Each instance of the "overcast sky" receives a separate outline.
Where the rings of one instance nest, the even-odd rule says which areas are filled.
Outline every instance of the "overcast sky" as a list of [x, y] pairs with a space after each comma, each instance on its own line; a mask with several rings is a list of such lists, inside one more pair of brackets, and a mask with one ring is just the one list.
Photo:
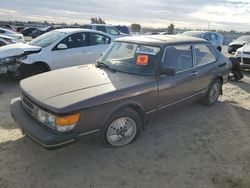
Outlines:
[[185, 28], [192, 28], [207, 29], [210, 24], [210, 29], [220, 29], [231, 30], [250, 31], [250, 0], [145, 0], [141, 1], [137, 0], [53, 0], [0, 0], [0, 20], [42, 21], [46, 20], [50, 22], [83, 23], [89, 23], [90, 17], [100, 17], [110, 24], [122, 24], [129, 25], [132, 23], [139, 23], [143, 26], [164, 27], [168, 26], [170, 23], [174, 23], [176, 27]]

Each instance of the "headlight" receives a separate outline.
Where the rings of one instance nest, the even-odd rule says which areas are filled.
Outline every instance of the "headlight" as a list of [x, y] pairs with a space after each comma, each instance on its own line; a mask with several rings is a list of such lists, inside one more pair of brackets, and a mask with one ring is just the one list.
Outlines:
[[78, 121], [79, 121], [80, 117], [80, 114], [78, 113], [74, 114], [73, 114], [65, 116], [57, 116], [56, 118], [56, 122], [55, 122], [57, 130], [60, 132], [65, 132], [73, 129]]
[[0, 59], [0, 63], [5, 64], [14, 63], [15, 61], [15, 57], [5, 57], [7, 58], [2, 58]]
[[38, 121], [39, 121], [49, 127], [53, 129], [56, 129], [55, 122], [55, 116], [49, 113], [38, 108], [35, 108], [34, 111], [34, 115]]
[[243, 53], [239, 50], [237, 50], [235, 54], [236, 55], [241, 55]]
[[38, 108], [35, 108], [37, 109], [33, 112], [35, 113], [34, 115], [37, 119], [39, 121], [48, 127], [56, 130], [60, 132], [65, 132], [73, 129], [78, 122], [80, 118], [80, 114], [79, 113], [63, 116], [56, 116]]

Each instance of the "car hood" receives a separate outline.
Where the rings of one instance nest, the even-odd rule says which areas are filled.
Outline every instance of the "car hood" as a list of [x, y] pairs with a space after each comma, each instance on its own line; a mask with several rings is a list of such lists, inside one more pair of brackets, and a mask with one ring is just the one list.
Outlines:
[[242, 47], [241, 50], [241, 51], [246, 52], [250, 52], [250, 45], [246, 45]]
[[229, 46], [236, 45], [242, 45], [242, 46], [246, 44], [248, 41], [234, 41], [230, 43]]
[[[93, 65], [86, 65], [62, 69], [34, 76], [21, 81], [20, 85], [23, 93], [36, 103], [56, 113], [78, 110], [92, 106], [112, 101], [122, 97], [122, 93], [126, 92], [126, 98], [129, 95], [134, 95], [136, 94], [131, 92], [131, 87], [138, 88], [137, 85], [146, 84], [153, 81], [155, 77], [146, 77], [117, 72], [113, 72], [107, 69], [103, 69], [97, 68]], [[120, 92], [119, 97], [117, 97], [111, 94], [115, 92]]]
[[41, 47], [31, 45], [22, 43], [15, 43], [17, 44], [12, 44], [1, 47], [0, 48], [0, 59], [8, 57], [17, 56], [24, 54], [26, 52], [39, 52], [41, 49]]

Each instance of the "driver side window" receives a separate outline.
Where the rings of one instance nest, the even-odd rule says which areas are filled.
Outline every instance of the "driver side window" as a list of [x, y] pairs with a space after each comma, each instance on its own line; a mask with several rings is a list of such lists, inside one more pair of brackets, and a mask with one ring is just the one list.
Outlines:
[[87, 46], [87, 35], [84, 33], [76, 33], [74, 34], [73, 34], [65, 38], [61, 43], [65, 44], [67, 47], [67, 49], [76, 48]]

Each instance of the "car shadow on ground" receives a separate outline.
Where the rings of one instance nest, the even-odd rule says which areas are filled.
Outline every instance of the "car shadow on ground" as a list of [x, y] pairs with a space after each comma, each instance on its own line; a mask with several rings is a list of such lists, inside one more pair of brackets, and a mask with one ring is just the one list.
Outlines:
[[[240, 185], [236, 187], [244, 187], [246, 180], [242, 179], [234, 178], [234, 174], [230, 174], [234, 166], [241, 165], [240, 161], [235, 162], [238, 155], [238, 149], [239, 143], [234, 143], [237, 141], [241, 142], [245, 133], [242, 133], [241, 127], [250, 115], [250, 111], [246, 109], [235, 106], [229, 101], [218, 102], [215, 106], [207, 108], [196, 103], [194, 103], [180, 109], [174, 109], [157, 115], [145, 125], [144, 131], [135, 142], [125, 147], [119, 148], [106, 148], [101, 146], [94, 135], [82, 138], [81, 142], [68, 147], [53, 151], [47, 151], [34, 143], [25, 137], [15, 140], [0, 143], [1, 156], [0, 157], [0, 168], [5, 170], [0, 171], [0, 177], [4, 175], [3, 180], [11, 186], [32, 187], [30, 183], [36, 181], [42, 181], [44, 187], [55, 184], [58, 187], [66, 187], [70, 185], [74, 187], [81, 185], [92, 186], [111, 185], [132, 187], [135, 183], [140, 186], [151, 185], [152, 182], [159, 182], [158, 187], [164, 182], [169, 184], [178, 182], [178, 178], [182, 179], [184, 182], [207, 181], [222, 187], [226, 185], [235, 184]], [[250, 167], [250, 160], [246, 154], [242, 162]], [[224, 178], [228, 173], [230, 178]], [[199, 179], [200, 175], [204, 179]], [[247, 144], [245, 140], [243, 144]], [[185, 177], [181, 176], [185, 173]]]
[[[249, 83], [245, 82], [244, 79], [243, 80], [230, 82], [232, 84], [239, 87], [243, 90], [249, 93], [250, 93], [250, 88]], [[243, 72], [245, 79], [250, 79], [250, 71], [244, 71], [244, 74]]]

